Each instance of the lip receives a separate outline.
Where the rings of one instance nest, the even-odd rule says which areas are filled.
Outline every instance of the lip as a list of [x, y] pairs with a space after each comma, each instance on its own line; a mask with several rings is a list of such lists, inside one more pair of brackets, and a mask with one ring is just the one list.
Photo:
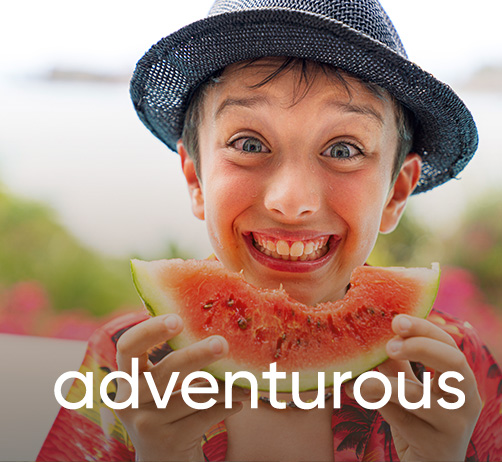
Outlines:
[[301, 231], [294, 231], [286, 230], [278, 228], [269, 228], [265, 229], [249, 231], [243, 233], [245, 237], [251, 236], [253, 233], [260, 234], [272, 237], [278, 239], [293, 241], [298, 241], [315, 240], [324, 237], [328, 236], [332, 237], [333, 235], [324, 233], [320, 233], [316, 231], [307, 230]]
[[[266, 255], [261, 252], [254, 246], [252, 232], [247, 232], [243, 234], [244, 240], [249, 249], [251, 256], [259, 263], [273, 270], [294, 273], [303, 273], [315, 271], [326, 264], [336, 250], [340, 241], [339, 237], [335, 235], [330, 235], [328, 243], [329, 248], [327, 253], [320, 258], [312, 261], [293, 261], [279, 260]], [[287, 232], [283, 230], [264, 230], [256, 231], [256, 233], [268, 235], [277, 239], [292, 240], [309, 240], [318, 239], [327, 235], [316, 232]]]

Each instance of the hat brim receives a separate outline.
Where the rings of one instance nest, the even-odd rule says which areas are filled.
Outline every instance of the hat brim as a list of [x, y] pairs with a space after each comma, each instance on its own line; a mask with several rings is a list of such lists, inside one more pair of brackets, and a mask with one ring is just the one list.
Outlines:
[[182, 132], [185, 113], [190, 96], [196, 87], [217, 71], [233, 63], [266, 56], [287, 56], [305, 58], [333, 65], [366, 81], [374, 83], [389, 91], [393, 96], [414, 113], [419, 123], [415, 133], [413, 151], [421, 155], [423, 160], [421, 177], [414, 193], [426, 191], [457, 176], [476, 152], [478, 141], [477, 130], [471, 114], [464, 104], [451, 88], [387, 46], [337, 21], [308, 13], [281, 9], [255, 9], [212, 16], [193, 23], [162, 39], [149, 50], [138, 63], [131, 81], [130, 92], [136, 111], [150, 131], [174, 151]]

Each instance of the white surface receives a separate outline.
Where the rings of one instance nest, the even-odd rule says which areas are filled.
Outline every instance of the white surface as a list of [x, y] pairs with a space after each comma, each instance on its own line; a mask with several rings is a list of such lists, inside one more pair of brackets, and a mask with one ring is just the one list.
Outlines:
[[[59, 409], [59, 405], [55, 399], [53, 391], [55, 381], [62, 373], [78, 369], [85, 354], [86, 342], [4, 334], [0, 334], [0, 461], [27, 461], [35, 459]], [[71, 379], [62, 387], [64, 396], [71, 384]]]

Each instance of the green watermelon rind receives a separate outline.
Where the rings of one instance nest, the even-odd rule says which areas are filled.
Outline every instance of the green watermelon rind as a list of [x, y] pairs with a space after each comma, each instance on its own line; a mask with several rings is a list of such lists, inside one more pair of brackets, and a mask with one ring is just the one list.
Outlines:
[[[157, 269], [154, 264], [161, 265], [163, 261], [149, 262], [138, 260], [131, 260], [131, 272], [136, 289], [146, 308], [152, 316], [171, 313], [176, 313], [183, 318], [183, 314], [176, 309], [178, 302], [169, 296], [169, 291], [162, 287], [165, 282], [156, 279]], [[374, 347], [368, 352], [343, 364], [324, 368], [325, 376], [324, 386], [329, 387], [333, 385], [333, 373], [338, 372], [342, 373], [350, 371], [353, 379], [367, 371], [373, 369], [388, 359], [385, 345], [392, 335], [387, 340], [382, 341], [382, 345]], [[427, 317], [431, 310], [439, 288], [440, 270], [438, 263], [433, 263], [431, 269], [426, 272], [428, 280], [422, 292], [422, 300], [417, 301], [415, 310], [409, 310], [407, 314], [423, 318]], [[218, 379], [225, 380], [225, 372], [249, 371], [255, 376], [259, 389], [265, 391], [269, 390], [269, 380], [262, 378], [262, 373], [269, 370], [255, 370], [231, 359], [225, 358], [213, 363], [204, 369]], [[318, 374], [321, 370], [317, 367], [312, 369], [305, 368], [299, 371], [299, 390], [304, 391], [318, 388]], [[194, 336], [185, 331], [167, 342], [174, 351], [183, 348], [203, 339]], [[278, 392], [291, 392], [292, 387], [291, 374], [287, 374], [287, 379], [277, 381]], [[412, 270], [425, 271], [421, 268], [387, 267], [389, 268], [378, 268], [386, 271], [411, 274]], [[233, 383], [244, 388], [250, 388], [249, 380], [239, 379]], [[153, 307], [162, 307], [157, 310]]]

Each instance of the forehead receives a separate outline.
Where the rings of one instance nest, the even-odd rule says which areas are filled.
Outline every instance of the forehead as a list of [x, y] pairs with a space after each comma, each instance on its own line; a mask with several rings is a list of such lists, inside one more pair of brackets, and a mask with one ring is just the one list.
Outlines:
[[383, 123], [389, 115], [397, 119], [396, 105], [394, 99], [383, 89], [365, 83], [353, 76], [328, 66], [307, 61], [296, 60], [288, 61], [283, 58], [270, 57], [248, 62], [237, 63], [226, 67], [215, 83], [209, 87], [205, 97], [204, 113], [213, 119], [217, 118], [227, 111], [237, 107], [248, 107], [274, 103], [284, 108], [291, 108], [302, 102], [305, 97], [314, 98], [317, 102], [333, 106], [332, 102], [337, 101], [338, 107], [350, 112], [358, 112]]

